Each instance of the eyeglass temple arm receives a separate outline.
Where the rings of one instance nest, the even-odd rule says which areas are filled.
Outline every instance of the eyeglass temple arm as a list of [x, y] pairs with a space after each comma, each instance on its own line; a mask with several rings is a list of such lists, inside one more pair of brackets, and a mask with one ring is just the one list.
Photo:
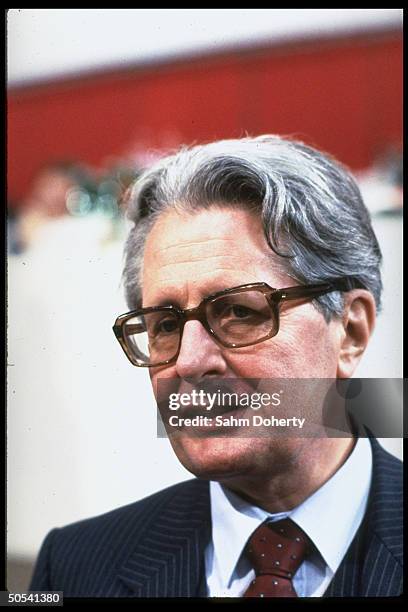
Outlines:
[[121, 324], [123, 325], [118, 324], [113, 326], [113, 329], [116, 335], [119, 336], [123, 334], [124, 328], [125, 326], [126, 328], [126, 334], [129, 335], [134, 334], [141, 333], [146, 331], [146, 327], [142, 324], [137, 324], [133, 323], [135, 324]]
[[284, 289], [278, 290], [271, 295], [272, 299], [278, 301], [284, 301], [309, 297], [316, 297], [332, 291], [348, 291], [354, 288], [365, 288], [362, 284], [354, 279], [343, 278], [331, 282], [305, 286], [297, 286]]

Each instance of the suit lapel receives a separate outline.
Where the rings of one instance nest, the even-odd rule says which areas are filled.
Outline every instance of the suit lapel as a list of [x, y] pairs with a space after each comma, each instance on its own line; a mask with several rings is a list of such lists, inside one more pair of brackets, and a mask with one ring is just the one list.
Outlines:
[[211, 523], [210, 516], [209, 487], [206, 481], [195, 480], [187, 484], [152, 516], [146, 525], [132, 553], [121, 567], [118, 576], [133, 592], [135, 597], [184, 597], [205, 596], [205, 584], [201, 579], [205, 575], [204, 560], [204, 550], [210, 536]]
[[362, 532], [359, 531], [352, 543], [346, 555], [336, 573], [327, 590], [323, 597], [354, 597], [359, 596], [360, 583], [361, 577], [361, 570]]
[[372, 441], [374, 474], [372, 489], [370, 496], [370, 510], [368, 514], [367, 529], [369, 535], [363, 569], [361, 595], [365, 597], [394, 596], [402, 593], [403, 563], [402, 549], [403, 543], [403, 500], [402, 477], [402, 464], [390, 456], [373, 437]]
[[401, 499], [402, 493], [401, 471], [395, 460], [390, 457], [373, 437], [371, 441], [373, 456], [373, 472], [371, 489], [367, 507], [366, 517], [337, 572], [324, 596], [329, 597], [374, 597], [398, 595], [402, 590], [402, 517], [401, 513], [402, 503]]

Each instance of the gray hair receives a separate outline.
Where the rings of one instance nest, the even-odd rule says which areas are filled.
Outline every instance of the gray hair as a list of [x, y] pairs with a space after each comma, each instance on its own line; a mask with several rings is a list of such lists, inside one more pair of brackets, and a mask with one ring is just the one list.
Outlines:
[[[130, 309], [140, 308], [142, 301], [141, 274], [145, 242], [150, 230], [160, 215], [170, 208], [192, 212], [223, 203], [229, 206], [244, 207], [260, 215], [266, 240], [272, 251], [279, 256], [288, 275], [301, 284], [324, 282], [338, 277], [351, 276], [372, 293], [379, 312], [382, 287], [380, 268], [382, 255], [358, 186], [348, 170], [328, 155], [293, 139], [266, 135], [258, 137], [224, 140], [202, 145], [181, 148], [178, 152], [161, 159], [141, 175], [132, 188], [128, 203], [128, 217], [133, 223], [125, 245], [123, 278], [127, 303]], [[328, 322], [334, 315], [340, 316], [344, 306], [341, 292], [332, 292], [313, 301]]]

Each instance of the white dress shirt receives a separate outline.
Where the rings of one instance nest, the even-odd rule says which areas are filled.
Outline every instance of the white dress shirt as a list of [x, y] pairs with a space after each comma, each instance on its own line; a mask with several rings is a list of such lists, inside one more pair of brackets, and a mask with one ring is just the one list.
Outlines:
[[323, 595], [346, 553], [361, 523], [365, 513], [371, 480], [372, 464], [372, 454], [370, 442], [367, 438], [361, 436], [357, 441], [351, 454], [339, 470], [321, 487], [302, 503], [291, 511], [273, 514], [251, 504], [216, 482], [210, 481], [211, 514], [212, 520], [212, 538], [205, 551], [205, 560], [207, 584], [207, 593], [209, 597], [241, 597], [255, 576], [255, 572], [242, 552], [249, 538], [257, 527], [267, 519], [274, 521], [289, 517], [306, 533], [318, 549], [302, 563], [293, 578], [293, 586], [299, 597], [319, 597]]

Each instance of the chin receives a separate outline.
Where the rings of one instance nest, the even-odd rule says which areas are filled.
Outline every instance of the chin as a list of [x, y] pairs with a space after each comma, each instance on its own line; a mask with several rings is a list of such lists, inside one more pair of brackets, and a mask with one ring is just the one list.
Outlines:
[[169, 436], [172, 446], [179, 460], [185, 468], [198, 478], [219, 481], [248, 476], [271, 475], [275, 469], [282, 470], [282, 457], [277, 447], [273, 453], [269, 443], [266, 448], [265, 440], [251, 438], [217, 437]]

